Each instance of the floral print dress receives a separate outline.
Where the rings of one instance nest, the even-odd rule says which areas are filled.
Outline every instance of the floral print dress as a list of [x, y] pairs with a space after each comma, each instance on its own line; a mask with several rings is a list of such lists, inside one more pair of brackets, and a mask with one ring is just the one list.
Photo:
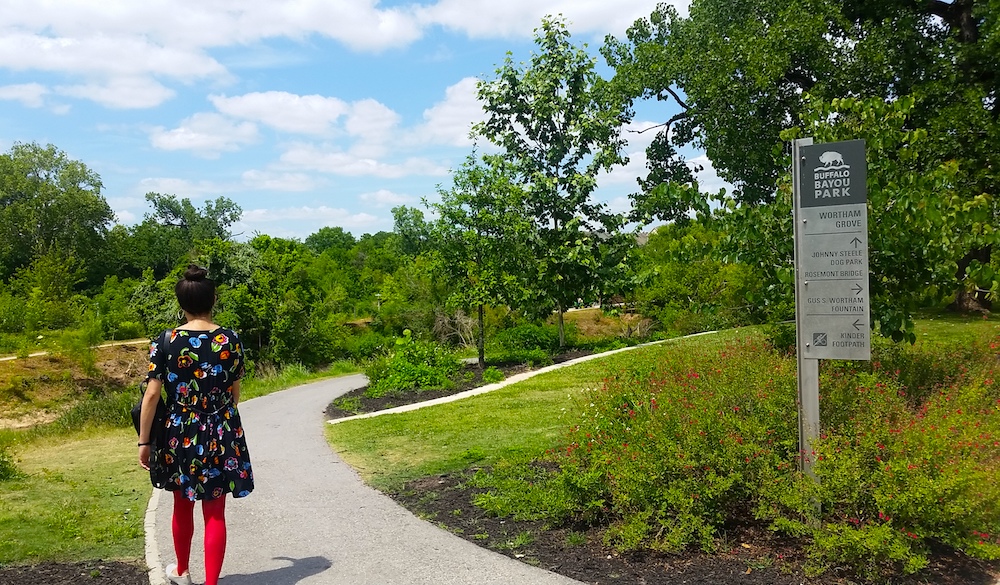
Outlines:
[[236, 333], [226, 328], [218, 328], [211, 331], [176, 329], [166, 331], [150, 344], [149, 378], [155, 378], [163, 382], [168, 410], [166, 424], [166, 444], [157, 447], [151, 458], [150, 474], [153, 485], [171, 491], [182, 490], [189, 500], [211, 500], [231, 493], [237, 498], [247, 496], [254, 488], [251, 463], [238, 410], [233, 404], [232, 387], [244, 374], [244, 361], [240, 341]]

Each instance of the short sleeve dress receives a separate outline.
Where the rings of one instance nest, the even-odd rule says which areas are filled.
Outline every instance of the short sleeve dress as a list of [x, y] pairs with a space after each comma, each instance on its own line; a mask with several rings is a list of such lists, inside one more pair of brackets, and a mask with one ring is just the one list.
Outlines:
[[182, 491], [189, 500], [213, 500], [231, 492], [237, 498], [249, 495], [254, 486], [252, 468], [238, 409], [233, 405], [232, 386], [244, 374], [244, 360], [240, 340], [233, 330], [218, 328], [211, 331], [175, 329], [166, 331], [150, 343], [149, 378], [156, 378], [163, 383], [168, 411], [165, 444], [157, 447], [151, 458], [150, 475], [153, 485], [171, 491]]

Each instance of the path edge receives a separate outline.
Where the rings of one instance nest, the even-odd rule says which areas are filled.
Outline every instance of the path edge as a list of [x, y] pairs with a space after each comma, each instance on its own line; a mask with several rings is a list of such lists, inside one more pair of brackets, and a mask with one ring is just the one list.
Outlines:
[[145, 557], [148, 570], [148, 576], [150, 585], [167, 585], [160, 561], [157, 542], [156, 541], [155, 520], [159, 502], [161, 489], [152, 488], [152, 492], [148, 502], [144, 519], [145, 545]]
[[443, 397], [382, 410], [346, 417], [328, 420], [327, 424], [337, 424], [349, 421], [371, 418], [378, 416], [407, 412], [422, 408], [455, 401], [490, 392], [554, 370], [628, 351], [650, 346], [675, 342], [696, 337], [718, 333], [717, 329], [669, 339], [654, 341], [600, 353], [592, 354], [564, 362], [517, 374], [499, 382], [482, 386], [471, 390]]

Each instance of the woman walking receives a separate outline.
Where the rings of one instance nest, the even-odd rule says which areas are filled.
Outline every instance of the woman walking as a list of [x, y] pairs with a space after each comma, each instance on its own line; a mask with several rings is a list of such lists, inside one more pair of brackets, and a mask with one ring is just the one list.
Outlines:
[[[153, 486], [173, 493], [172, 535], [177, 562], [166, 567], [167, 580], [178, 585], [190, 585], [189, 561], [194, 529], [193, 515], [195, 502], [201, 500], [205, 527], [204, 542], [206, 585], [217, 585], [226, 549], [225, 501], [227, 492], [237, 498], [247, 496], [253, 489], [253, 474], [238, 410], [240, 383], [244, 370], [242, 347], [237, 334], [212, 322], [212, 310], [216, 301], [215, 284], [204, 269], [191, 264], [175, 288], [177, 300], [187, 320], [184, 325], [165, 331], [151, 343], [148, 383], [143, 400], [138, 448], [140, 465], [149, 471]], [[161, 394], [161, 389], [165, 389], [168, 412], [164, 444], [151, 445], [155, 405]]]

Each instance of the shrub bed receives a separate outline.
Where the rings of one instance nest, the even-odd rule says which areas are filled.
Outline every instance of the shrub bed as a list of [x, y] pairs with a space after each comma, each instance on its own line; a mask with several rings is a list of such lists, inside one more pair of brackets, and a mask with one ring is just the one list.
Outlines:
[[1000, 457], [1000, 395], [996, 384], [997, 338], [953, 346], [876, 346], [873, 362], [823, 362], [821, 377], [823, 435], [813, 454], [818, 483], [798, 472], [795, 360], [774, 350], [762, 337], [750, 336], [738, 342], [702, 346], [710, 349], [696, 354], [679, 346], [665, 347], [655, 362], [639, 360], [605, 378], [601, 387], [588, 392], [583, 414], [562, 448], [548, 454], [544, 463], [508, 463], [477, 474], [471, 484], [488, 489], [476, 502], [493, 513], [527, 519], [546, 519], [555, 525], [604, 525], [606, 542], [623, 551], [676, 550], [691, 546], [713, 551], [727, 522], [753, 517], [782, 534], [802, 537], [810, 557], [809, 571], [819, 573], [832, 566], [848, 566], [866, 580], [917, 572], [926, 565], [930, 548], [943, 545], [981, 559], [1000, 559], [1000, 488], [995, 481]]

